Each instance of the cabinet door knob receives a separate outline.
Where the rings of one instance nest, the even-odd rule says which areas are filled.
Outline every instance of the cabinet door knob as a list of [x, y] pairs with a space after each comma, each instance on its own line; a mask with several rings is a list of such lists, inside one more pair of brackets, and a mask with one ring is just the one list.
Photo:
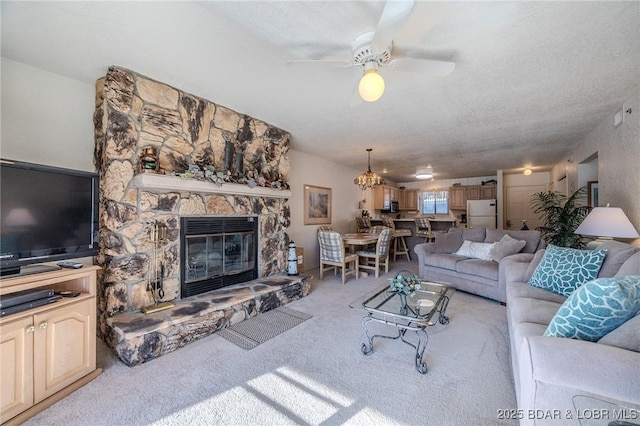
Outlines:
[[35, 327], [32, 325], [30, 326], [28, 326], [25, 331], [27, 332], [25, 333], [33, 333], [35, 331]]
[[48, 325], [48, 323], [47, 322], [43, 322], [40, 324], [40, 328], [42, 329], [46, 329]]

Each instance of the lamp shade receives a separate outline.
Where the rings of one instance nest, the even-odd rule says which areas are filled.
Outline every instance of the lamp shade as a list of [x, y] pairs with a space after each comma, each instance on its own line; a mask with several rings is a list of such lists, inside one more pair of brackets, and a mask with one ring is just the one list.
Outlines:
[[640, 238], [640, 236], [621, 208], [606, 206], [608, 207], [595, 207], [578, 227], [575, 231], [576, 234], [586, 235], [599, 237], [622, 238]]
[[362, 99], [368, 102], [375, 102], [383, 95], [385, 88], [384, 80], [377, 70], [378, 69], [369, 69], [365, 71], [359, 83], [358, 90]]

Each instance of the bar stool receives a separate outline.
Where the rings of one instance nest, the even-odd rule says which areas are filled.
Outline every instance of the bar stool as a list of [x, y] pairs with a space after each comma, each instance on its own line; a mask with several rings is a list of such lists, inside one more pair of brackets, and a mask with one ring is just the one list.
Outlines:
[[369, 218], [367, 217], [357, 217], [355, 218], [356, 222], [358, 231], [356, 232], [361, 233], [367, 233], [371, 227], [372, 226]]
[[383, 218], [382, 220], [383, 224], [393, 230], [393, 241], [392, 248], [394, 263], [398, 256], [406, 255], [409, 262], [411, 260], [409, 251], [406, 242], [405, 237], [409, 237], [412, 236], [411, 230], [405, 229], [396, 229], [395, 225], [393, 220], [388, 218]]
[[435, 241], [435, 235], [431, 228], [430, 219], [433, 219], [433, 217], [421, 217], [415, 218], [416, 230], [416, 236], [424, 237], [426, 242]]

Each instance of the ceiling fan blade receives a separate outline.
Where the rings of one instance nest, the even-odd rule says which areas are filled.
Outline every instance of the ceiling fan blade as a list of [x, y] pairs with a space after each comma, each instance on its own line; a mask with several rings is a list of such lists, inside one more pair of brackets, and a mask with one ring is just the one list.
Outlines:
[[387, 66], [391, 67], [399, 71], [427, 73], [432, 75], [443, 76], [450, 74], [454, 70], [456, 65], [455, 62], [435, 60], [411, 58], [399, 58], [391, 60]]
[[390, 47], [393, 39], [399, 29], [403, 27], [414, 5], [414, 0], [388, 0], [386, 3], [380, 18], [373, 40], [373, 45], [379, 49], [386, 49]]
[[286, 65], [303, 66], [307, 66], [331, 68], [345, 68], [349, 67], [354, 66], [354, 62], [350, 60], [340, 59], [320, 59], [314, 60], [313, 58], [309, 60], [288, 60]]

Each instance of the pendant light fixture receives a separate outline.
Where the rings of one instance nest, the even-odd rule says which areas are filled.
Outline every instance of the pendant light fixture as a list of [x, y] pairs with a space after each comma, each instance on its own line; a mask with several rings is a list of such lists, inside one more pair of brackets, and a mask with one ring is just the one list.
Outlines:
[[371, 148], [365, 149], [368, 153], [368, 170], [364, 173], [354, 179], [354, 183], [358, 185], [363, 190], [369, 188], [373, 188], [376, 186], [384, 183], [383, 179], [378, 175], [371, 171], [370, 158]]

